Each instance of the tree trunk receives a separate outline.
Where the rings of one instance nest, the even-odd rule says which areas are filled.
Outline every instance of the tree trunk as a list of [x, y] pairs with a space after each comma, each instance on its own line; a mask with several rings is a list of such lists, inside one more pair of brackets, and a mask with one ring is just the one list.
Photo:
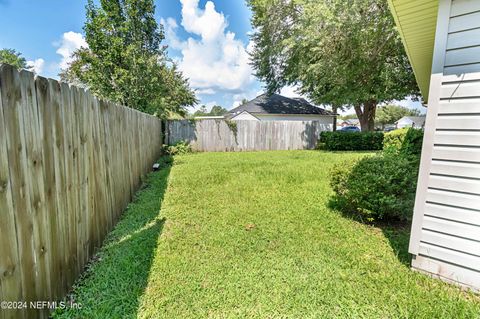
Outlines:
[[362, 105], [355, 105], [354, 108], [358, 118], [360, 122], [362, 132], [373, 131], [374, 131], [375, 127], [375, 118], [377, 102], [372, 100], [364, 103], [363, 104], [363, 108]]

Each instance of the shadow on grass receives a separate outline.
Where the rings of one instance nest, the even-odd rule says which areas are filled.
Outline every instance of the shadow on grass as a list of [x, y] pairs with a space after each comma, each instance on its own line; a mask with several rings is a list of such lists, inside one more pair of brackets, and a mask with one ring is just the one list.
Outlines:
[[407, 267], [410, 267], [411, 261], [411, 257], [408, 250], [410, 235], [410, 223], [402, 221], [386, 222], [381, 221], [373, 222], [369, 222], [362, 219], [359, 214], [355, 214], [355, 212], [346, 210], [339, 197], [335, 195], [330, 198], [328, 205], [329, 208], [336, 211], [345, 217], [381, 229], [384, 235], [388, 240], [390, 245], [398, 260]]
[[71, 309], [55, 312], [52, 318], [135, 318], [139, 305], [139, 301], [147, 285], [151, 265], [154, 258], [158, 239], [162, 232], [165, 221], [159, 214], [168, 183], [171, 159], [164, 157], [161, 161], [161, 169], [148, 175], [144, 185], [141, 190], [137, 192], [132, 203], [130, 203], [119, 222], [108, 236], [98, 254], [93, 258], [86, 271], [74, 286], [72, 294], [67, 298], [81, 305], [81, 309]]
[[410, 223], [400, 222], [396, 224], [381, 224], [374, 225], [381, 229], [385, 237], [389, 240], [390, 246], [391, 246], [399, 261], [407, 267], [410, 268], [412, 258], [408, 251], [409, 242], [410, 238]]

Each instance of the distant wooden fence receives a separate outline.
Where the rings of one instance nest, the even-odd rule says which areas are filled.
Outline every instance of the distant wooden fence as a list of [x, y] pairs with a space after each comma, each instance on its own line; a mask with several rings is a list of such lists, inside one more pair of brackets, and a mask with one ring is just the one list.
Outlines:
[[275, 150], [289, 150], [312, 149], [316, 146], [321, 131], [331, 130], [331, 125], [322, 123], [317, 121], [240, 121], [210, 120], [198, 120], [194, 121], [184, 120], [167, 121], [166, 138], [166, 142], [170, 145], [182, 140], [189, 141], [194, 149], [198, 151], [252, 151]]
[[[39, 77], [35, 78], [31, 72], [19, 71], [3, 64], [0, 68], [0, 301], [50, 301], [62, 299], [74, 281], [132, 198], [135, 191], [140, 185], [142, 175], [149, 171], [153, 162], [160, 156], [161, 136], [161, 121], [155, 117], [93, 97], [90, 93], [76, 87]], [[45, 316], [47, 312], [34, 312], [30, 309], [26, 313], [0, 310], [0, 318], [20, 317], [33, 318]]]

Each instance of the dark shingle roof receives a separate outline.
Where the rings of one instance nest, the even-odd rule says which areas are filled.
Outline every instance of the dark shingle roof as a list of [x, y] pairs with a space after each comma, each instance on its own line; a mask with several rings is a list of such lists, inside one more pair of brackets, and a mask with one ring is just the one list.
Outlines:
[[253, 114], [257, 113], [264, 114], [302, 114], [325, 115], [333, 115], [332, 113], [321, 108], [315, 106], [311, 104], [304, 99], [298, 98], [289, 98], [276, 94], [271, 95], [263, 94], [245, 104], [233, 109], [229, 111], [229, 115], [235, 115], [246, 111]]

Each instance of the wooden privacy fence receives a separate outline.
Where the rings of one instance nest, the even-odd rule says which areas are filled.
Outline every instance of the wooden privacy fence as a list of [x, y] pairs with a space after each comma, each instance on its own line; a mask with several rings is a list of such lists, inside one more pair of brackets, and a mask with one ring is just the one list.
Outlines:
[[[142, 175], [149, 171], [152, 163], [159, 157], [162, 137], [161, 121], [155, 117], [93, 97], [88, 91], [53, 80], [37, 77], [26, 71], [19, 72], [11, 67], [4, 65], [0, 67], [0, 301], [52, 301], [62, 299], [76, 278], [132, 198], [135, 191], [140, 185]], [[0, 310], [0, 318], [21, 317], [32, 318], [46, 316], [46, 312], [32, 312], [31, 308], [26, 313]]]
[[321, 131], [326, 131], [332, 129], [331, 125], [322, 123], [318, 121], [238, 121], [212, 120], [175, 120], [167, 122], [166, 137], [166, 142], [170, 145], [183, 140], [190, 142], [193, 148], [198, 151], [251, 151], [274, 150], [288, 150], [311, 149], [315, 148]]

